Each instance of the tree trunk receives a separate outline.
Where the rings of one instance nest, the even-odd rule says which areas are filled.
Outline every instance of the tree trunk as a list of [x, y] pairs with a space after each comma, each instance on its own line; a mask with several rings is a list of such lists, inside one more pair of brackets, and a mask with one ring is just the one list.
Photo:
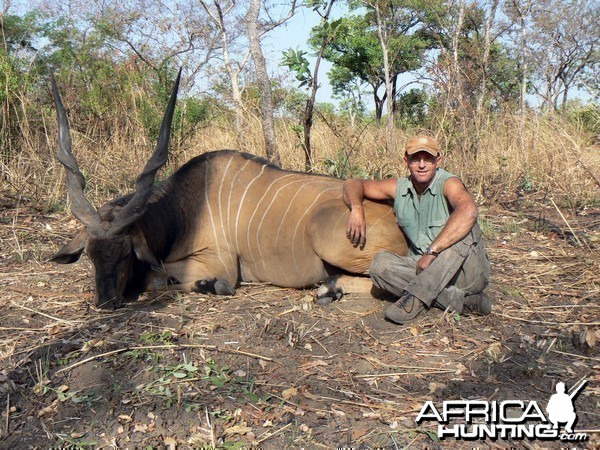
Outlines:
[[383, 108], [385, 100], [388, 97], [384, 94], [383, 98], [380, 98], [377, 94], [375, 87], [374, 88], [373, 92], [373, 96], [375, 107], [375, 113], [376, 123], [380, 126], [383, 113]]
[[456, 27], [454, 31], [452, 43], [453, 48], [452, 73], [452, 83], [451, 83], [453, 94], [451, 101], [453, 105], [453, 110], [456, 111], [461, 107], [463, 102], [462, 81], [459, 64], [459, 46], [460, 36], [463, 27], [465, 14], [466, 4], [466, 0], [460, 0], [460, 5], [459, 14]]
[[280, 158], [276, 146], [276, 137], [273, 113], [274, 108], [273, 106], [271, 84], [267, 71], [265, 59], [262, 51], [258, 29], [258, 21], [261, 5], [261, 0], [251, 0], [247, 15], [248, 35], [251, 55], [254, 61], [257, 79], [260, 95], [260, 106], [261, 112], [263, 133], [265, 142], [266, 155], [269, 160], [275, 164], [280, 165]]
[[488, 18], [485, 25], [484, 36], [484, 46], [481, 64], [482, 75], [479, 95], [477, 101], [477, 107], [476, 111], [479, 118], [483, 110], [483, 106], [487, 95], [487, 76], [491, 43], [491, 31], [495, 18], [495, 16], [499, 0], [492, 0], [492, 4], [490, 10]]
[[394, 95], [392, 91], [392, 82], [390, 74], [389, 60], [387, 44], [387, 33], [381, 15], [378, 2], [374, 2], [371, 6], [375, 9], [377, 23], [379, 40], [382, 48], [382, 52], [385, 77], [385, 82], [387, 101], [387, 143], [386, 147], [389, 154], [394, 154], [395, 149], [394, 134]]
[[[232, 3], [224, 13], [218, 1], [213, 2], [216, 10], [212, 11], [204, 0], [199, 1], [218, 28], [220, 34], [222, 49], [222, 53], [225, 67], [231, 82], [232, 97], [235, 107], [235, 115], [236, 141], [240, 144], [244, 126], [244, 117], [243, 112], [244, 108], [242, 96], [242, 91], [239, 82], [239, 76], [240, 70], [236, 70], [231, 60], [229, 52], [229, 42], [224, 17], [236, 3]], [[244, 65], [245, 61], [241, 64]]]
[[[312, 77], [311, 86], [311, 94], [305, 108], [303, 122], [304, 140], [305, 162], [305, 170], [308, 172], [312, 171], [313, 159], [311, 144], [311, 131], [313, 122], [314, 108], [316, 100], [316, 95], [318, 88], [318, 73], [321, 59], [325, 48], [330, 37], [325, 34], [321, 43], [321, 47], [317, 56], [315, 66]], [[325, 14], [322, 16], [321, 23], [324, 24], [328, 21], [333, 5], [336, 0], [329, 0]]]

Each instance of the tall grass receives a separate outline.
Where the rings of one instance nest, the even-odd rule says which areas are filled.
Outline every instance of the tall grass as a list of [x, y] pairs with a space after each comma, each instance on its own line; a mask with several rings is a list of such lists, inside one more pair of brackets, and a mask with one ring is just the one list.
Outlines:
[[[521, 130], [521, 117], [509, 112], [488, 117], [478, 128], [477, 152], [465, 152], [450, 131], [430, 130], [439, 140], [444, 149], [444, 165], [448, 170], [461, 176], [481, 203], [503, 200], [518, 193], [538, 192], [542, 195], [565, 200], [571, 205], [599, 204], [600, 151], [592, 142], [594, 137], [565, 119], [557, 116], [545, 117], [531, 113]], [[138, 111], [125, 105], [120, 113], [102, 118], [102, 124], [93, 121], [79, 122], [77, 117], [70, 117], [74, 153], [88, 182], [87, 195], [96, 205], [133, 189], [135, 179], [156, 146], [146, 137]], [[65, 206], [65, 171], [55, 158], [57, 143], [57, 127], [54, 111], [49, 107], [41, 113], [41, 123], [31, 125], [26, 112], [37, 106], [24, 95], [16, 102], [14, 128], [20, 130], [16, 150], [1, 162], [3, 190], [30, 197], [42, 207], [53, 208]], [[354, 129], [337, 123], [335, 129], [317, 119], [313, 131], [314, 171], [344, 176], [384, 177], [405, 175], [401, 149], [391, 156], [385, 150], [385, 130], [373, 124]], [[263, 156], [264, 147], [259, 117], [248, 115], [242, 142], [236, 143], [236, 134], [231, 122], [222, 117], [197, 128], [183, 140], [175, 133], [169, 162], [158, 177], [166, 177], [191, 157], [216, 149], [231, 148]], [[280, 119], [277, 124], [278, 147], [284, 169], [304, 170], [304, 155], [292, 121]], [[397, 130], [395, 139], [400, 149], [417, 130]]]

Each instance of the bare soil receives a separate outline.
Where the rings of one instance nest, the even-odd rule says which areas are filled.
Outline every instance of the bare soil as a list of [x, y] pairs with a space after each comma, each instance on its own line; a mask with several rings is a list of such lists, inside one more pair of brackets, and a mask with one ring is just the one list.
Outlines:
[[[25, 200], [4, 194], [0, 199], [0, 448], [221, 448], [258, 447], [268, 449], [295, 448], [592, 448], [600, 444], [600, 351], [600, 299], [598, 244], [600, 210], [574, 210], [532, 201], [499, 205], [482, 210], [482, 225], [494, 271], [488, 293], [495, 307], [491, 316], [459, 316], [431, 309], [411, 326], [398, 326], [384, 320], [385, 301], [349, 296], [324, 307], [314, 304], [312, 291], [284, 289], [266, 285], [243, 285], [232, 298], [174, 293], [145, 294], [114, 313], [92, 308], [93, 282], [88, 258], [66, 267], [44, 262], [68, 238], [75, 234], [78, 224], [68, 214], [40, 212]], [[575, 401], [578, 418], [576, 430], [591, 430], [587, 442], [482, 440], [478, 441], [437, 440], [437, 424], [428, 420], [419, 425], [414, 421], [427, 399], [440, 406], [444, 400], [536, 400], [544, 409], [559, 380], [571, 387], [584, 378], [589, 381]]]

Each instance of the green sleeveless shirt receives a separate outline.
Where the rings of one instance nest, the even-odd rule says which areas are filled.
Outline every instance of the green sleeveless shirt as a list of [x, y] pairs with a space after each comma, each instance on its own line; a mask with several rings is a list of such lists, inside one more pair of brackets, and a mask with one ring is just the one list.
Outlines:
[[423, 254], [426, 248], [435, 240], [446, 224], [451, 212], [451, 207], [443, 193], [444, 184], [448, 179], [456, 176], [442, 169], [438, 169], [432, 183], [419, 198], [409, 177], [397, 179], [396, 186], [396, 194], [394, 204], [397, 224], [400, 226], [409, 242], [409, 256], [418, 260]]

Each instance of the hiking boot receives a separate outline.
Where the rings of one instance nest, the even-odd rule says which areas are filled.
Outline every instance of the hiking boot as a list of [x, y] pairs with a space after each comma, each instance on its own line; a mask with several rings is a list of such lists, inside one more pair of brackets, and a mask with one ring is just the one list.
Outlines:
[[465, 313], [470, 313], [482, 315], [489, 315], [492, 310], [492, 306], [491, 302], [485, 293], [480, 293], [471, 295], [465, 297], [463, 307]]
[[438, 296], [432, 305], [434, 307], [442, 310], [443, 311], [449, 310], [451, 312], [457, 313], [461, 314], [463, 312], [464, 304], [465, 299], [464, 290], [457, 288], [454, 286], [449, 286], [443, 290]]
[[408, 292], [406, 290], [403, 295], [393, 304], [386, 308], [385, 313], [385, 317], [389, 320], [398, 324], [403, 324], [414, 319], [424, 310], [425, 306], [419, 299]]

